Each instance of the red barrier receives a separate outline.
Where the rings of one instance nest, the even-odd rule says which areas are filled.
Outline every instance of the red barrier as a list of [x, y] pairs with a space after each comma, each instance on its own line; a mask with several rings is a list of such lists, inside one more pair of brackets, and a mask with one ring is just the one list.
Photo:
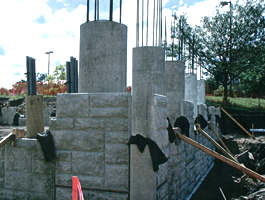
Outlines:
[[79, 200], [84, 200], [83, 193], [81, 187], [81, 185], [79, 181], [78, 177], [74, 176], [72, 178], [72, 200], [78, 200], [77, 195], [78, 192], [79, 194]]

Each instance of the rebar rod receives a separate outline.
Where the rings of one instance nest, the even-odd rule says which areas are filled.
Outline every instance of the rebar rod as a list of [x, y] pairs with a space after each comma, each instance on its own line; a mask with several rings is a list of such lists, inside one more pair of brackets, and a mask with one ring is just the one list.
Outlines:
[[110, 0], [110, 4], [109, 17], [109, 21], [112, 21], [113, 19], [113, 0]]
[[155, 37], [154, 39], [155, 35], [155, 0], [154, 0], [154, 4], [153, 7], [154, 5], [153, 10], [153, 47], [154, 45]]
[[143, 37], [144, 35], [144, 0], [142, 0], [142, 47], [144, 43]]
[[146, 46], [148, 46], [148, 27], [149, 23], [148, 25], [149, 19], [149, 0], [147, 0], [147, 19], [146, 32]]
[[90, 1], [88, 0], [87, 1], [87, 23], [89, 20], [89, 5]]
[[120, 17], [119, 21], [121, 24], [122, 14], [122, 0], [120, 0]]

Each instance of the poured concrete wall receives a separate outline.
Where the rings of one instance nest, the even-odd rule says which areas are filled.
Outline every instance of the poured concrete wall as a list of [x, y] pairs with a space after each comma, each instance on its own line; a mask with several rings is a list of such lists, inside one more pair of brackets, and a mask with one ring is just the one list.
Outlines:
[[[159, 47], [140, 47], [133, 49], [133, 63], [132, 86], [132, 135], [140, 134], [146, 137], [151, 137], [150, 127], [151, 119], [151, 107], [153, 100], [153, 95], [156, 94], [165, 95], [165, 79], [164, 56], [164, 50]], [[136, 145], [130, 145], [130, 200], [147, 199], [155, 199], [157, 186], [156, 181], [156, 173], [153, 171], [149, 149], [147, 147], [144, 152], [140, 153]], [[165, 121], [166, 119], [160, 118], [160, 120]]]
[[185, 101], [189, 101], [193, 103], [195, 105], [194, 108], [194, 117], [198, 116], [197, 115], [197, 94], [198, 96], [197, 87], [197, 79], [196, 74], [186, 74], [185, 77]]
[[71, 199], [72, 187], [72, 176], [78, 176], [81, 183], [85, 199], [105, 199], [110, 200], [119, 199], [123, 200], [128, 199], [129, 191], [129, 151], [127, 143], [130, 131], [130, 123], [128, 118], [130, 106], [130, 96], [126, 93], [88, 93], [84, 94], [63, 94], [57, 95], [57, 118], [51, 126], [51, 130], [54, 135], [58, 158], [56, 164], [56, 174], [55, 178], [56, 188], [56, 200], [64, 200]]
[[198, 93], [197, 100], [197, 104], [205, 104], [205, 80], [198, 80], [197, 83], [197, 95]]
[[171, 122], [174, 123], [177, 115], [181, 114], [181, 109], [183, 106], [184, 99], [185, 85], [185, 75], [184, 70], [185, 72], [185, 66], [183, 62], [179, 61], [167, 61], [165, 62], [166, 82], [166, 95], [168, 98], [168, 103], [167, 107], [168, 111], [168, 116]]
[[80, 28], [80, 45], [79, 78], [78, 82], [79, 88], [79, 93], [108, 92], [126, 92], [126, 87], [127, 43], [127, 27], [121, 24], [109, 21], [94, 21], [82, 24]]

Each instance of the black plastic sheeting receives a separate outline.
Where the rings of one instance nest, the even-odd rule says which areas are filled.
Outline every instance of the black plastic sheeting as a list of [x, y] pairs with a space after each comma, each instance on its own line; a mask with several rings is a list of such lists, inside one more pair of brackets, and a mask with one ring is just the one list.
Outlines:
[[52, 161], [56, 159], [56, 151], [54, 143], [54, 140], [52, 135], [50, 131], [48, 129], [46, 132], [40, 133], [37, 134], [37, 139], [41, 146], [42, 151], [45, 159], [47, 161]]
[[174, 124], [174, 127], [179, 127], [181, 129], [181, 133], [187, 136], [188, 138], [189, 136], [189, 130], [190, 126], [189, 122], [187, 118], [183, 116], [179, 116], [181, 117], [177, 118]]
[[129, 140], [128, 144], [136, 144], [140, 152], [143, 153], [144, 150], [146, 146], [148, 146], [150, 151], [153, 168], [153, 169], [156, 173], [159, 169], [159, 165], [163, 164], [163, 163], [167, 162], [168, 159], [155, 142], [149, 138], [145, 138], [145, 137], [139, 134], [135, 135], [137, 136], [131, 136]]
[[199, 113], [195, 120], [195, 124], [199, 124], [201, 129], [205, 129], [208, 125], [208, 123], [204, 117], [201, 115]]

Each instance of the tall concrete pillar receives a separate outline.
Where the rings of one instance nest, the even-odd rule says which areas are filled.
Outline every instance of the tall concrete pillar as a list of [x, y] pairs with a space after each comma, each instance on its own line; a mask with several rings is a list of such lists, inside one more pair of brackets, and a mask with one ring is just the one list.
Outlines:
[[36, 95], [32, 96], [26, 96], [26, 112], [27, 122], [26, 120], [27, 133], [26, 137], [34, 137], [39, 133], [44, 131], [44, 127], [43, 110], [43, 96], [41, 95]]
[[127, 46], [127, 28], [125, 25], [110, 21], [93, 21], [82, 24], [80, 28], [80, 53], [79, 76], [78, 85], [79, 83], [79, 93], [109, 92], [126, 92]]
[[198, 99], [198, 104], [205, 104], [205, 80], [201, 79], [202, 80], [198, 80], [197, 83], [197, 88], [198, 96], [197, 101]]
[[166, 82], [166, 95], [168, 98], [167, 111], [168, 109], [168, 116], [173, 125], [177, 117], [182, 114], [181, 112], [181, 108], [183, 108], [184, 97], [185, 87], [185, 66], [183, 62], [181, 61], [167, 61], [165, 62]]
[[192, 102], [194, 105], [194, 117], [198, 116], [197, 115], [197, 79], [196, 74], [186, 74], [185, 77], [185, 96], [184, 100]]
[[[150, 106], [152, 103], [153, 94], [165, 94], [165, 87], [164, 50], [159, 47], [139, 47], [133, 49], [133, 63], [132, 86], [132, 135], [141, 134], [145, 136], [149, 136], [150, 124]], [[130, 148], [130, 200], [149, 199], [155, 199], [156, 185], [156, 173], [153, 171], [149, 148], [146, 148], [142, 155], [135, 145], [131, 145]]]

